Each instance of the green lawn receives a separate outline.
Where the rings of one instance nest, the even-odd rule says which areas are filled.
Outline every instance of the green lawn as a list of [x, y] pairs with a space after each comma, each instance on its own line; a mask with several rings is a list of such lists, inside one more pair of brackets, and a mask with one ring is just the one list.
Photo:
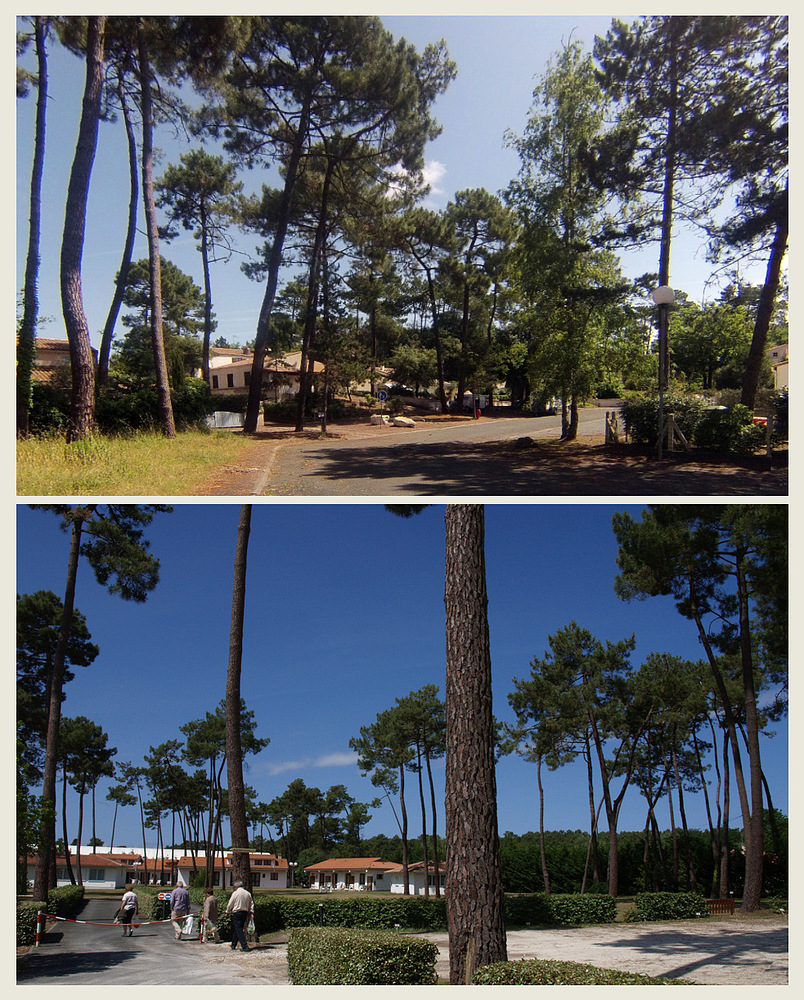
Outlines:
[[250, 439], [228, 432], [180, 431], [172, 441], [155, 432], [141, 432], [127, 436], [111, 437], [97, 435], [87, 440], [67, 445], [62, 437], [53, 435], [17, 441], [17, 496], [169, 496], [196, 495], [219, 466], [237, 462], [251, 444]]

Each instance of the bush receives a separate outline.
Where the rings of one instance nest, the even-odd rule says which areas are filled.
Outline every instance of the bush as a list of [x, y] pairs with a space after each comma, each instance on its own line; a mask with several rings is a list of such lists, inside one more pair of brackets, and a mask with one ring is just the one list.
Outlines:
[[702, 416], [695, 427], [692, 438], [693, 443], [700, 448], [713, 451], [749, 454], [757, 450], [763, 443], [765, 432], [761, 426], [752, 424], [753, 413], [741, 403], [726, 409], [708, 409]]
[[41, 902], [27, 900], [17, 903], [17, 946], [26, 946], [35, 943], [37, 912], [41, 910], [50, 916], [63, 917], [71, 917], [80, 910], [84, 897], [84, 887], [69, 885], [50, 890], [45, 905]]
[[35, 943], [37, 914], [42, 905], [36, 902], [24, 901], [17, 903], [16, 914], [16, 929], [17, 947], [25, 947]]
[[84, 885], [69, 885], [49, 890], [48, 895], [46, 912], [53, 916], [69, 917], [74, 915], [80, 910], [84, 897]]
[[788, 437], [788, 389], [785, 388], [775, 393], [772, 400], [774, 422], [772, 436], [773, 442], [777, 444], [787, 443]]
[[50, 431], [59, 430], [66, 427], [68, 419], [70, 400], [69, 390], [46, 384], [34, 382], [32, 386], [31, 405], [29, 416], [29, 432], [38, 434]]
[[708, 911], [705, 900], [699, 895], [695, 893], [681, 893], [660, 892], [656, 893], [638, 893], [635, 899], [635, 920], [650, 921], [680, 919], [694, 919], [708, 916]]
[[[635, 396], [624, 402], [622, 409], [623, 418], [629, 435], [634, 442], [640, 444], [654, 444], [658, 438], [658, 423], [659, 403], [658, 396]], [[706, 403], [702, 397], [674, 394], [667, 394], [664, 400], [664, 409], [665, 415], [673, 414], [680, 430], [689, 441], [692, 437], [695, 428], [705, 411]]]
[[277, 900], [280, 913], [281, 926], [289, 928], [317, 925], [323, 916], [324, 925], [330, 927], [355, 927], [385, 929], [398, 927], [407, 929], [432, 930], [444, 928], [446, 924], [446, 911], [444, 898], [390, 894], [358, 895], [351, 897], [328, 897], [324, 903], [308, 898], [281, 897]]
[[[118, 433], [143, 429], [156, 428], [160, 426], [157, 388], [150, 386], [130, 389], [109, 389], [97, 398], [95, 415], [97, 426], [105, 432]], [[170, 391], [174, 419], [177, 429], [198, 425], [212, 412], [214, 406], [208, 384], [202, 379], [187, 376], [181, 385]]]
[[599, 968], [589, 965], [566, 961], [532, 959], [497, 963], [476, 969], [473, 978], [473, 985], [570, 985], [574, 986], [597, 985], [681, 985], [672, 980]]
[[507, 925], [521, 926], [526, 925], [568, 926], [588, 924], [613, 923], [616, 919], [616, 900], [607, 894], [552, 894], [548, 896], [544, 894], [524, 894], [515, 896], [505, 895], [505, 919]]
[[289, 936], [287, 952], [289, 975], [292, 985], [431, 985], [436, 983], [435, 965], [438, 953], [437, 944], [422, 939], [377, 931], [356, 931], [339, 928], [321, 928], [293, 928]]

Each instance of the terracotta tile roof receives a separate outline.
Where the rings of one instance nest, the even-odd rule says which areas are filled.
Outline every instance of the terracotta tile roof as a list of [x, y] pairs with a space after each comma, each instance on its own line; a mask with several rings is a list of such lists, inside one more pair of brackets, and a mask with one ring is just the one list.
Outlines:
[[305, 871], [346, 871], [360, 869], [389, 871], [398, 867], [393, 863], [386, 862], [378, 857], [373, 858], [333, 858], [304, 868]]
[[[268, 869], [279, 870], [288, 870], [288, 860], [269, 854], [250, 854], [250, 865], [263, 871]], [[204, 855], [196, 855], [195, 860], [189, 855], [184, 855], [177, 859], [177, 867], [201, 870], [206, 867], [206, 859]], [[214, 868], [219, 869], [223, 867], [230, 868], [232, 864], [233, 854], [227, 853], [223, 863], [220, 854], [216, 854], [214, 861]], [[262, 861], [272, 861], [276, 864], [258, 864]]]
[[[408, 873], [423, 872], [425, 869], [424, 861], [409, 863], [408, 868]], [[446, 874], [446, 862], [440, 860], [438, 867], [439, 873]], [[433, 860], [428, 860], [427, 867], [427, 871], [431, 872], [435, 871], [435, 865]], [[403, 864], [394, 865], [393, 874], [403, 871]]]

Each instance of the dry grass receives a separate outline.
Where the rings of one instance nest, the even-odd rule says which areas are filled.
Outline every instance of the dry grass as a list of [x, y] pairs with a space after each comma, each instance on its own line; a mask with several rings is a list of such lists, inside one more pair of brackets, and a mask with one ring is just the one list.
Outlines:
[[198, 494], [204, 484], [221, 464], [235, 462], [253, 443], [239, 433], [187, 431], [170, 440], [158, 433], [144, 432], [124, 437], [95, 436], [87, 440], [67, 445], [61, 436], [48, 436], [17, 441], [17, 496], [177, 496]]

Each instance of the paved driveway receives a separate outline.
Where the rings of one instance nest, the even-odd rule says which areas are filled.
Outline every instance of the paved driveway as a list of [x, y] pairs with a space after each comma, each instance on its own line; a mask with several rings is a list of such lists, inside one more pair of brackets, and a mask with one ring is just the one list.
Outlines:
[[[196, 941], [175, 941], [171, 923], [156, 923], [135, 927], [132, 937], [124, 937], [120, 928], [111, 922], [119, 904], [113, 900], [90, 899], [85, 903], [77, 919], [91, 923], [58, 921], [48, 930], [38, 948], [32, 948], [25, 957], [17, 977], [18, 984], [39, 986], [60, 985], [130, 986], [165, 985], [189, 986], [200, 985], [243, 985], [243, 973], [253, 953], [232, 952], [228, 943], [201, 945]], [[225, 952], [232, 960], [220, 965], [199, 961], [200, 948]], [[270, 984], [272, 979], [249, 974], [247, 982]]]

